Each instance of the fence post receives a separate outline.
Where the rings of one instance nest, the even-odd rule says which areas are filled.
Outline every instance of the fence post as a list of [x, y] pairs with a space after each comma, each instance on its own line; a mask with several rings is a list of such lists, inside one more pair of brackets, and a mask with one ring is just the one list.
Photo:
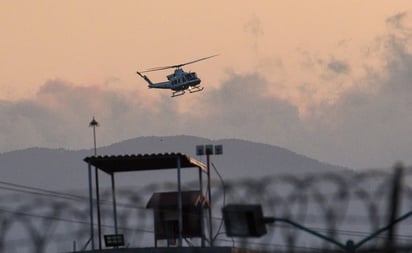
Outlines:
[[[402, 183], [401, 179], [402, 177], [403, 167], [401, 163], [395, 165], [393, 178], [392, 181], [392, 190], [389, 201], [388, 200], [389, 206], [388, 213], [389, 211], [389, 216], [388, 224], [393, 224], [395, 220], [398, 215], [401, 203]], [[386, 243], [386, 248], [387, 252], [392, 252], [395, 246], [395, 237], [396, 225], [390, 227], [388, 231], [388, 235]]]

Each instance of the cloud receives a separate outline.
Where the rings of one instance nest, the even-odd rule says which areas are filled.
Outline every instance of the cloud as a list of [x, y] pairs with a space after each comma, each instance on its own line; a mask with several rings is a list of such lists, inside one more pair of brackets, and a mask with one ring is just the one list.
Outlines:
[[244, 25], [243, 29], [246, 33], [251, 35], [253, 39], [253, 48], [256, 52], [259, 49], [258, 46], [260, 36], [261, 38], [264, 34], [264, 32], [262, 23], [259, 17], [255, 15], [253, 15]]
[[386, 19], [386, 23], [391, 26], [397, 29], [402, 29], [403, 31], [405, 25], [404, 22], [408, 15], [409, 15], [408, 12], [404, 11], [402, 12], [400, 12], [395, 15], [391, 16]]
[[327, 68], [331, 71], [337, 74], [348, 74], [350, 71], [350, 66], [345, 62], [341, 60], [332, 60], [327, 64]]
[[[411, 84], [412, 76], [410, 70], [412, 66], [412, 54], [408, 47], [412, 38], [412, 34], [405, 37], [409, 28], [405, 27], [400, 33], [392, 28], [386, 36], [380, 38], [380, 43], [384, 43], [386, 49], [385, 54], [386, 65], [384, 67], [384, 73], [378, 76], [372, 71], [361, 79], [363, 86], [356, 85], [342, 93], [336, 103], [331, 106], [317, 107], [319, 117], [311, 119], [316, 126], [317, 131], [310, 135], [308, 143], [315, 143], [317, 138], [317, 147], [312, 151], [316, 152], [315, 156], [320, 155], [341, 164], [351, 165], [357, 167], [373, 166], [378, 167], [387, 167], [392, 165], [398, 160], [408, 163], [412, 162], [409, 152], [412, 142], [409, 127], [412, 123], [412, 88]], [[402, 13], [388, 19], [391, 23], [395, 23], [397, 29], [404, 27], [406, 23], [399, 25], [403, 19], [411, 14]], [[370, 87], [365, 90], [359, 87]]]
[[148, 134], [148, 128], [158, 134], [164, 122], [172, 121], [173, 115], [178, 113], [175, 106], [160, 102], [156, 105], [156, 109], [149, 109], [144, 102], [144, 97], [136, 91], [131, 93], [112, 90], [104, 86], [93, 86], [85, 87], [61, 80], [49, 80], [38, 91], [37, 95], [32, 99], [12, 102], [3, 100], [0, 104], [0, 116], [4, 119], [0, 125], [1, 133], [0, 138], [3, 144], [1, 152], [31, 146], [77, 148], [89, 147], [90, 142], [88, 124], [94, 115], [101, 124], [99, 131], [101, 135], [100, 142], [108, 144], [112, 142], [142, 134]]
[[[224, 137], [226, 136], [246, 139], [257, 140], [264, 142], [270, 140], [271, 143], [276, 143], [280, 145], [284, 145], [288, 142], [286, 136], [293, 136], [299, 129], [300, 125], [297, 108], [292, 105], [288, 102], [271, 97], [267, 94], [269, 82], [261, 76], [257, 74], [246, 74], [244, 75], [232, 73], [219, 89], [209, 90], [200, 98], [199, 107], [207, 111], [206, 118], [201, 121], [194, 121], [188, 122], [190, 127], [187, 129], [198, 129], [197, 134]], [[202, 113], [201, 109], [198, 113]]]
[[244, 31], [248, 33], [249, 33], [255, 37], [258, 37], [264, 34], [262, 25], [261, 21], [258, 16], [254, 15], [245, 23], [244, 27]]
[[0, 123], [1, 134], [0, 138], [2, 143], [3, 151], [16, 149], [18, 148], [27, 147], [27, 145], [43, 144], [54, 137], [51, 137], [57, 132], [51, 131], [44, 135], [40, 134], [44, 131], [47, 131], [51, 126], [58, 127], [58, 121], [56, 115], [42, 107], [42, 106], [31, 101], [22, 101], [16, 102], [2, 101], [0, 104], [0, 113], [2, 120], [1, 125]]

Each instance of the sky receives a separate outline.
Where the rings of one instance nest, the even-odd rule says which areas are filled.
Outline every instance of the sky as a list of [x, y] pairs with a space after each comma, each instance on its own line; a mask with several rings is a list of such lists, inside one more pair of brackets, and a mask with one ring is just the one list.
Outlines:
[[[0, 2], [0, 29], [2, 36], [0, 43], [0, 153], [31, 147], [43, 147], [73, 149], [91, 148], [93, 144], [92, 131], [88, 125], [94, 115], [100, 125], [97, 131], [97, 144], [101, 146], [140, 136], [194, 135], [213, 139], [234, 138], [280, 146], [321, 161], [354, 168], [387, 168], [400, 161], [407, 165], [412, 165], [412, 84], [410, 80], [412, 76], [412, 2], [408, 0], [387, 1], [382, 0], [242, 1], [147, 1], [139, 0], [109, 1], [105, 0], [71, 1], [7, 1]], [[149, 89], [143, 79], [136, 75], [136, 70], [182, 63], [215, 54], [220, 56], [183, 67], [188, 71], [197, 72], [205, 88], [203, 92], [171, 98], [171, 91]], [[170, 71], [148, 73], [152, 81], [163, 81]]]

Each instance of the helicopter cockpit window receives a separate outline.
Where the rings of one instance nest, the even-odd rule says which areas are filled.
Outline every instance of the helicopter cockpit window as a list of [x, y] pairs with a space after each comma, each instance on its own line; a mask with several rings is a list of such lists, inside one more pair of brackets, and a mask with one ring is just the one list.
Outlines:
[[186, 80], [192, 80], [193, 78], [192, 74], [188, 73], [190, 74], [186, 74], [185, 76]]

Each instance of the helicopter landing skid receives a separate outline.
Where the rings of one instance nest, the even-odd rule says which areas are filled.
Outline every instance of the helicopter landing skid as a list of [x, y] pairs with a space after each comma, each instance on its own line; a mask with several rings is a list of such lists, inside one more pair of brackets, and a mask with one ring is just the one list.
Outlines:
[[204, 88], [205, 87], [195, 86], [191, 87], [193, 88], [189, 88], [189, 92], [192, 93], [199, 92], [203, 90]]
[[171, 97], [175, 97], [180, 96], [185, 94], [185, 91], [183, 90], [179, 90], [181, 91], [177, 91], [173, 92]]

